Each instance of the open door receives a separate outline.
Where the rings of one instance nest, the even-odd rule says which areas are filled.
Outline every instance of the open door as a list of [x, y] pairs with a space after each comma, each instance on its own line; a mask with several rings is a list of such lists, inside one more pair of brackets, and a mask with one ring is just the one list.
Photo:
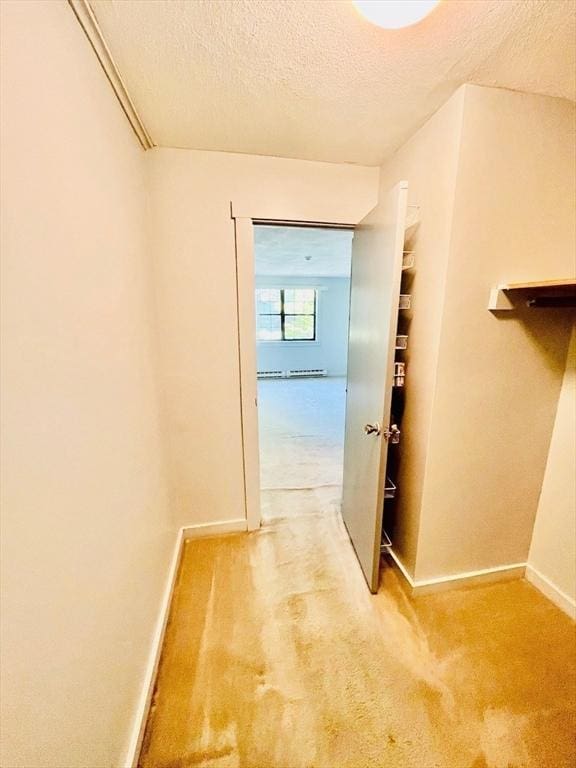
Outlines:
[[388, 445], [388, 440], [398, 441], [390, 422], [397, 324], [407, 206], [408, 182], [399, 182], [357, 226], [352, 246], [352, 263], [347, 392], [342, 511], [344, 521], [370, 590], [378, 591], [380, 553]]

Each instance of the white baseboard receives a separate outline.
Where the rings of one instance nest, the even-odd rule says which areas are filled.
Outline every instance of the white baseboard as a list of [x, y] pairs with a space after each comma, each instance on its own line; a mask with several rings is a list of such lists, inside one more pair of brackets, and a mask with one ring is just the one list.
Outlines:
[[235, 532], [247, 531], [247, 522], [245, 518], [240, 518], [231, 520], [185, 526], [182, 529], [184, 539], [218, 535]]
[[414, 579], [394, 551], [390, 549], [389, 553], [392, 558], [409, 585], [413, 594], [420, 594], [458, 588], [463, 586], [509, 580], [521, 578], [525, 575], [526, 563], [517, 563], [465, 572], [427, 579]]
[[183, 548], [184, 537], [183, 533], [184, 529], [180, 528], [177, 533], [176, 540], [161, 601], [159, 614], [153, 636], [140, 697], [134, 717], [132, 730], [124, 764], [125, 768], [137, 768], [138, 761], [148, 715], [151, 703], [160, 656], [172, 598]]
[[518, 563], [424, 580], [414, 579], [395, 552], [390, 549], [389, 554], [411, 589], [412, 594], [422, 594], [428, 592], [438, 591], [476, 584], [515, 579], [524, 577], [546, 597], [570, 617], [576, 621], [576, 600], [557, 587], [553, 582], [532, 566], [527, 563]]
[[552, 602], [563, 611], [571, 618], [576, 620], [576, 600], [561, 590], [550, 580], [532, 566], [528, 564], [526, 568], [526, 579]]
[[389, 549], [387, 553], [392, 559], [400, 571], [405, 580], [412, 590], [414, 588], [415, 582], [412, 576], [404, 565], [401, 560], [392, 549]]
[[185, 540], [189, 539], [242, 531], [247, 531], [247, 519], [235, 519], [233, 520], [184, 526], [178, 530], [157, 620], [154, 632], [140, 696], [134, 717], [132, 729], [124, 763], [125, 768], [137, 768], [138, 762], [156, 679], [172, 599]]

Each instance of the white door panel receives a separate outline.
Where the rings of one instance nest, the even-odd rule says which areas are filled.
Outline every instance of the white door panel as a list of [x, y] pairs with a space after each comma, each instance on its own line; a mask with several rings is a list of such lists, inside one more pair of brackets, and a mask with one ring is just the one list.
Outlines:
[[[378, 590], [381, 534], [388, 444], [385, 434], [389, 427], [394, 368], [395, 344], [407, 205], [407, 182], [399, 182], [356, 228], [352, 248], [352, 263], [345, 442], [342, 516], [371, 592]], [[365, 425], [379, 425], [380, 433], [365, 434]]]

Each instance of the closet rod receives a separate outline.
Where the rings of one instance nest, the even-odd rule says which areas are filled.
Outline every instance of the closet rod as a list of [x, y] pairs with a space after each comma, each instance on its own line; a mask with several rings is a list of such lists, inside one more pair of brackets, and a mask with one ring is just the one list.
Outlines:
[[576, 307], [576, 295], [570, 295], [568, 296], [540, 297], [533, 298], [527, 301], [527, 306], [534, 308], [565, 308]]

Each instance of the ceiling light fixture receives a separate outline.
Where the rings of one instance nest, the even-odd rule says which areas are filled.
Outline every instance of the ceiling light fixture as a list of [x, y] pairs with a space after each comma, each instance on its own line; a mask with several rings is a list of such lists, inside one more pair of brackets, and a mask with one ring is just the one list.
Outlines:
[[388, 29], [397, 29], [413, 25], [420, 21], [426, 16], [439, 4], [440, 0], [351, 0], [362, 16], [375, 25]]

